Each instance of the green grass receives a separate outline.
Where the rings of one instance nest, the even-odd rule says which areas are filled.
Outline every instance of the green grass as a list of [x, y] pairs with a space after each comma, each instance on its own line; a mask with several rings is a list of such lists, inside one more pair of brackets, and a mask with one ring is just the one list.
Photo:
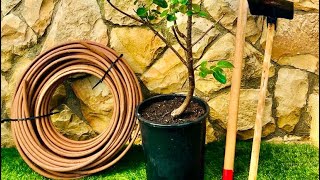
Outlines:
[[[258, 180], [314, 180], [319, 179], [319, 149], [307, 144], [273, 144], [263, 142], [261, 148], [258, 175]], [[114, 180], [125, 180], [146, 179], [145, 167], [143, 154], [141, 146], [133, 146], [124, 158], [119, 161], [116, 165], [109, 169], [100, 173], [84, 178], [83, 180], [107, 179]], [[36, 173], [24, 163], [17, 151], [13, 148], [1, 148], [1, 179], [8, 180], [21, 180], [46, 179]], [[206, 146], [205, 169], [205, 179], [212, 180], [221, 180], [224, 155], [224, 142], [215, 142], [209, 144]], [[236, 152], [234, 179], [237, 180], [242, 180], [247, 179], [248, 175], [251, 149], [251, 142], [246, 142], [242, 141], [237, 143]]]

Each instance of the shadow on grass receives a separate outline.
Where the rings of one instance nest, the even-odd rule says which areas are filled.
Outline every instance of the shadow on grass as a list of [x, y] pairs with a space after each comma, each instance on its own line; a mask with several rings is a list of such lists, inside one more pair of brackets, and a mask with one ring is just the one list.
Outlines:
[[[273, 144], [262, 142], [261, 147], [258, 174], [258, 180], [283, 180], [287, 179], [294, 180], [312, 180], [319, 179], [319, 149], [307, 144]], [[141, 146], [134, 145], [120, 161], [105, 171], [83, 178], [83, 180], [97, 180], [95, 179], [121, 180], [146, 179], [145, 164], [145, 160]], [[1, 173], [2, 175], [1, 179], [8, 179], [12, 180], [21, 179], [45, 179], [27, 166], [21, 158], [16, 149], [10, 148], [1, 149]], [[225, 141], [217, 142], [206, 144], [205, 167], [205, 180], [221, 180], [224, 156]], [[247, 179], [248, 175], [252, 142], [238, 141], [236, 147], [234, 180], [240, 180]]]

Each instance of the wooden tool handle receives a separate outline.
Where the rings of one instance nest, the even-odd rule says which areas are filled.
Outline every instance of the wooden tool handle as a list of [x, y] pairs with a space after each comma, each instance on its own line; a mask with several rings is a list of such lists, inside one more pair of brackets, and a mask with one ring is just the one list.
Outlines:
[[239, 7], [239, 12], [237, 22], [236, 42], [234, 59], [233, 64], [234, 66], [232, 76], [232, 82], [230, 94], [229, 108], [227, 124], [227, 130], [226, 141], [225, 154], [224, 163], [223, 176], [223, 180], [233, 180], [233, 171], [235, 151], [236, 141], [237, 125], [239, 98], [241, 81], [242, 73], [241, 74], [242, 69], [243, 55], [245, 39], [245, 30], [247, 19], [247, 15], [248, 5], [246, 0], [240, 0]]
[[265, 101], [268, 82], [268, 78], [270, 65], [270, 62], [272, 50], [273, 39], [275, 31], [275, 24], [271, 23], [273, 24], [268, 24], [267, 38], [266, 43], [265, 53], [264, 57], [262, 74], [261, 81], [259, 96], [257, 111], [255, 124], [254, 131], [254, 135], [252, 149], [250, 167], [249, 176], [248, 180], [256, 180], [257, 174], [258, 165], [259, 157], [260, 147], [262, 128], [262, 119], [265, 105]]

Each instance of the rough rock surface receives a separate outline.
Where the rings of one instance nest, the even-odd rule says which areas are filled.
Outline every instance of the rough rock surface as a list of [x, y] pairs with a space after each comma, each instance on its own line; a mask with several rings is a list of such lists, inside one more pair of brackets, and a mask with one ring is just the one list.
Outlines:
[[[186, 93], [188, 83], [187, 78], [187, 69], [177, 58], [175, 54], [145, 26], [126, 17], [115, 10], [104, 0], [91, 1], [82, 0], [1, 0], [1, 68], [2, 78], [1, 118], [10, 116], [12, 96], [22, 72], [39, 53], [61, 43], [76, 40], [91, 40], [114, 48], [117, 53], [122, 53], [139, 78], [145, 96], [149, 96], [159, 93]], [[274, 118], [276, 123], [271, 119], [264, 127], [263, 136], [271, 135], [286, 134], [301, 135], [310, 133], [312, 139], [314, 133], [315, 105], [318, 88], [314, 91], [311, 87], [318, 86], [319, 62], [319, 0], [294, 0], [295, 13], [293, 20], [279, 19], [273, 46], [272, 63], [268, 88], [270, 92], [267, 102], [273, 102], [272, 113], [268, 117]], [[66, 104], [70, 118], [80, 120], [69, 126], [69, 120], [60, 122], [73, 131], [71, 136], [68, 129], [63, 130], [69, 136], [75, 139], [83, 139], [92, 137], [106, 129], [111, 124], [110, 120], [113, 112], [112, 103], [112, 96], [105, 86], [94, 90], [89, 89], [97, 79], [92, 79], [85, 75], [76, 75], [59, 87], [53, 96], [50, 106], [58, 108], [60, 104]], [[193, 3], [202, 3], [202, 8], [210, 15], [204, 18], [193, 16], [194, 24], [192, 41], [195, 42], [211, 25], [215, 26], [193, 49], [196, 59], [195, 67], [204, 60], [214, 60], [221, 59], [233, 61], [239, 1], [227, 0], [193, 0]], [[253, 102], [244, 112], [242, 119], [247, 121], [239, 123], [238, 137], [242, 139], [252, 138], [256, 99], [254, 95], [259, 87], [265, 42], [266, 31], [264, 17], [252, 16], [248, 10], [246, 32], [246, 40], [241, 85], [241, 89], [246, 89], [245, 102]], [[195, 95], [213, 103], [215, 99], [226, 99], [221, 104], [227, 109], [225, 103], [229, 101], [224, 94], [230, 91], [231, 70], [226, 70], [228, 80], [226, 84], [220, 84], [210, 74], [204, 79], [199, 77], [196, 70], [196, 88]], [[209, 119], [211, 124], [207, 124], [207, 140], [211, 141], [224, 137], [226, 131], [224, 121], [227, 117], [227, 113], [221, 110]], [[132, 0], [110, 0], [118, 7], [131, 15], [137, 16], [134, 11], [140, 3], [151, 4], [151, 0], [139, 0], [136, 6]], [[153, 21], [157, 30], [167, 36], [172, 45], [177, 44], [168, 24], [160, 18]], [[2, 146], [13, 146], [9, 123], [1, 125], [1, 131]], [[185, 17], [178, 16], [178, 25], [180, 30], [185, 32]], [[75, 128], [87, 123], [87, 130]], [[183, 57], [185, 53], [175, 45]], [[76, 96], [73, 90], [71, 84], [76, 91]], [[139, 143], [139, 137], [136, 142]]]
[[97, 136], [96, 132], [87, 124], [71, 111], [67, 106], [63, 104], [59, 107], [60, 113], [52, 115], [51, 120], [55, 128], [62, 134], [66, 137], [70, 139], [77, 140], [86, 140]]
[[1, 147], [7, 147], [7, 148], [11, 147], [15, 147], [14, 141], [13, 139], [12, 132], [10, 127], [10, 123], [6, 122], [5, 123], [1, 123]]
[[[256, 117], [256, 112], [258, 100], [259, 89], [241, 89], [240, 94], [239, 108], [238, 123], [238, 136], [242, 139], [249, 139], [253, 137], [253, 128], [255, 123]], [[210, 107], [210, 114], [211, 118], [219, 123], [223, 128], [227, 128], [227, 118], [228, 114], [229, 98], [230, 94], [229, 92], [223, 93], [212, 99], [207, 103]], [[272, 99], [267, 96], [262, 121], [262, 125], [264, 126], [263, 131], [263, 136], [268, 135], [275, 131], [275, 122], [272, 116]]]
[[13, 66], [12, 71], [13, 72], [9, 78], [8, 79], [8, 83], [9, 81], [7, 88], [7, 93], [5, 97], [4, 96], [5, 106], [5, 114], [6, 112], [9, 117], [14, 92], [16, 88], [17, 84], [20, 79], [22, 75], [21, 72], [24, 72], [25, 70], [29, 65], [32, 61], [32, 58], [29, 58], [24, 56], [24, 57], [19, 58], [19, 61]]
[[300, 70], [296, 69], [281, 68], [278, 73], [278, 78], [275, 87], [275, 98], [277, 102], [276, 115], [278, 119], [277, 123], [279, 128], [283, 129], [288, 132], [291, 132], [299, 121], [301, 108], [305, 106], [307, 97], [308, 87], [308, 77], [307, 73]]
[[33, 30], [35, 32], [39, 35], [42, 36], [46, 28], [50, 23], [56, 1], [57, 0], [25, 0], [22, 12], [22, 16], [23, 16], [26, 22]]
[[12, 67], [12, 63], [11, 62], [13, 58], [13, 53], [12, 55], [11, 51], [6, 51], [8, 52], [1, 51], [1, 71], [3, 72], [7, 72]]
[[[319, 32], [318, 34], [319, 28], [319, 13], [307, 13], [303, 14], [295, 14], [293, 20], [283, 19], [279, 19], [277, 25], [277, 30], [274, 38], [272, 55], [272, 59], [277, 60], [282, 57], [287, 56], [305, 55], [308, 54], [319, 57]], [[266, 31], [267, 29], [265, 25], [263, 35], [261, 38], [260, 43], [264, 45], [266, 38]]]
[[[218, 21], [221, 17], [220, 24], [223, 26], [227, 29], [234, 33], [236, 32], [236, 22], [238, 14], [238, 10], [239, 4], [238, 6], [239, 1], [225, 0], [204, 0], [204, 6], [208, 11], [215, 21]], [[262, 25], [261, 17], [256, 17], [252, 16], [248, 11], [248, 17], [245, 32], [246, 37], [252, 42], [255, 43], [261, 35], [261, 31]]]
[[1, 12], [4, 16], [8, 14], [15, 6], [18, 6], [16, 5], [22, 1], [20, 0], [2, 0], [1, 3]]
[[[219, 30], [216, 27], [216, 24], [206, 19], [202, 18], [194, 17], [193, 19], [192, 40], [193, 43], [197, 41], [200, 37], [202, 37], [205, 33], [211, 26], [215, 26], [215, 27], [208, 32], [198, 43], [193, 46], [193, 52], [194, 58], [200, 58], [206, 46], [215, 38], [220, 34]], [[187, 23], [187, 16], [180, 13], [178, 13], [177, 16], [177, 24], [179, 29], [182, 33], [186, 34], [187, 30], [186, 31]], [[172, 23], [167, 23], [168, 27], [174, 24]]]
[[1, 22], [1, 51], [3, 52], [14, 53], [12, 54], [22, 55], [24, 49], [33, 45], [37, 42], [37, 38], [35, 34], [29, 26], [17, 16], [13, 14], [9, 14], [3, 18]]
[[1, 73], [1, 110], [2, 108], [2, 102], [3, 98], [7, 95], [8, 91], [8, 82], [6, 80], [5, 75], [4, 77]]
[[78, 80], [72, 83], [72, 88], [77, 97], [81, 102], [81, 110], [84, 117], [89, 123], [92, 128], [97, 132], [100, 133], [109, 127], [112, 123], [111, 119], [113, 112], [113, 98], [112, 94], [106, 85], [102, 83], [97, 86], [92, 90], [92, 87], [100, 80], [94, 76], [90, 76], [90, 77]]
[[[176, 92], [180, 92], [185, 90], [184, 85], [187, 78], [187, 69], [179, 59], [175, 55], [172, 50], [168, 49], [159, 60], [155, 63], [143, 74], [142, 73], [141, 79], [146, 86], [151, 92], [156, 93], [166, 94]], [[179, 53], [184, 57], [182, 48], [180, 48]], [[174, 48], [178, 49], [177, 46], [179, 45], [175, 45]]]
[[300, 10], [310, 12], [319, 12], [319, 0], [291, 0], [294, 2], [294, 6], [295, 10]]
[[308, 99], [308, 112], [311, 118], [310, 129], [310, 138], [313, 143], [318, 146], [319, 146], [319, 95], [318, 93], [314, 93], [310, 95]]
[[304, 55], [300, 55], [289, 57], [288, 56], [280, 58], [277, 62], [278, 63], [282, 65], [289, 65], [294, 67], [297, 68], [305, 70], [319, 74], [319, 58], [315, 56], [308, 54]]
[[[228, 33], [216, 41], [208, 50], [197, 64], [198, 65], [205, 60], [207, 61], [214, 60], [227, 60], [232, 62], [234, 58], [235, 46], [235, 38], [232, 34]], [[261, 73], [263, 57], [261, 53], [248, 43], [246, 42], [245, 47], [243, 67], [243, 79], [247, 79], [260, 77], [262, 72]], [[206, 78], [202, 78], [198, 75], [199, 73], [198, 68], [195, 72], [197, 82], [196, 83], [196, 89], [201, 93], [207, 95], [211, 95], [215, 92], [221, 89], [231, 85], [232, 70], [228, 69], [225, 69], [226, 74], [227, 78], [227, 84], [222, 84], [215, 80], [212, 75], [208, 75]], [[274, 74], [274, 67], [275, 66], [271, 65], [269, 76], [271, 78]], [[215, 63], [208, 63], [213, 65]]]
[[212, 126], [212, 124], [208, 121], [206, 121], [206, 141], [205, 143], [207, 144], [215, 141], [218, 139], [215, 137], [214, 128]]
[[[143, 28], [130, 28], [126, 27], [124, 28], [114, 28], [111, 32], [110, 46], [114, 49], [120, 54], [120, 53], [124, 54], [124, 57], [132, 68], [134, 72], [139, 73], [143, 73], [153, 60], [162, 48], [165, 47], [165, 43], [159, 38], [150, 30]], [[144, 38], [139, 38], [142, 34]]]
[[101, 16], [99, 7], [96, 1], [76, 0], [64, 0], [57, 4], [58, 8], [57, 12], [54, 18], [52, 23], [51, 28], [44, 43], [42, 51], [46, 50], [50, 48], [55, 45], [69, 41], [76, 40], [90, 40], [104, 44], [108, 43], [107, 27], [104, 23]]
[[50, 109], [55, 108], [62, 104], [64, 102], [65, 102], [67, 93], [66, 90], [65, 86], [62, 84], [60, 85], [59, 85], [52, 96], [51, 101], [50, 99], [50, 103], [49, 105]]
[[[109, 21], [110, 21], [115, 24], [124, 25], [138, 25], [142, 24], [126, 16], [112, 8], [107, 1], [104, 1], [104, 13], [105, 11], [104, 18]], [[129, 14], [130, 15], [136, 16], [136, 14], [134, 10], [137, 9], [139, 4], [134, 5], [134, 1], [130, 0], [110, 0], [112, 1], [110, 2], [123, 11]], [[146, 4], [150, 4], [151, 1], [149, 0], [141, 0], [143, 1], [138, 1]]]

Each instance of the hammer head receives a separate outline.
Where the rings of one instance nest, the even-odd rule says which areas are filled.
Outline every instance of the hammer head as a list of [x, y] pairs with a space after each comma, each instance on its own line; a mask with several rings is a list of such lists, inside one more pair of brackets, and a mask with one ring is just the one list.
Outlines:
[[248, 0], [248, 1], [250, 12], [253, 15], [263, 15], [268, 17], [277, 18], [293, 19], [294, 9], [294, 7], [293, 2], [292, 2], [285, 0]]

